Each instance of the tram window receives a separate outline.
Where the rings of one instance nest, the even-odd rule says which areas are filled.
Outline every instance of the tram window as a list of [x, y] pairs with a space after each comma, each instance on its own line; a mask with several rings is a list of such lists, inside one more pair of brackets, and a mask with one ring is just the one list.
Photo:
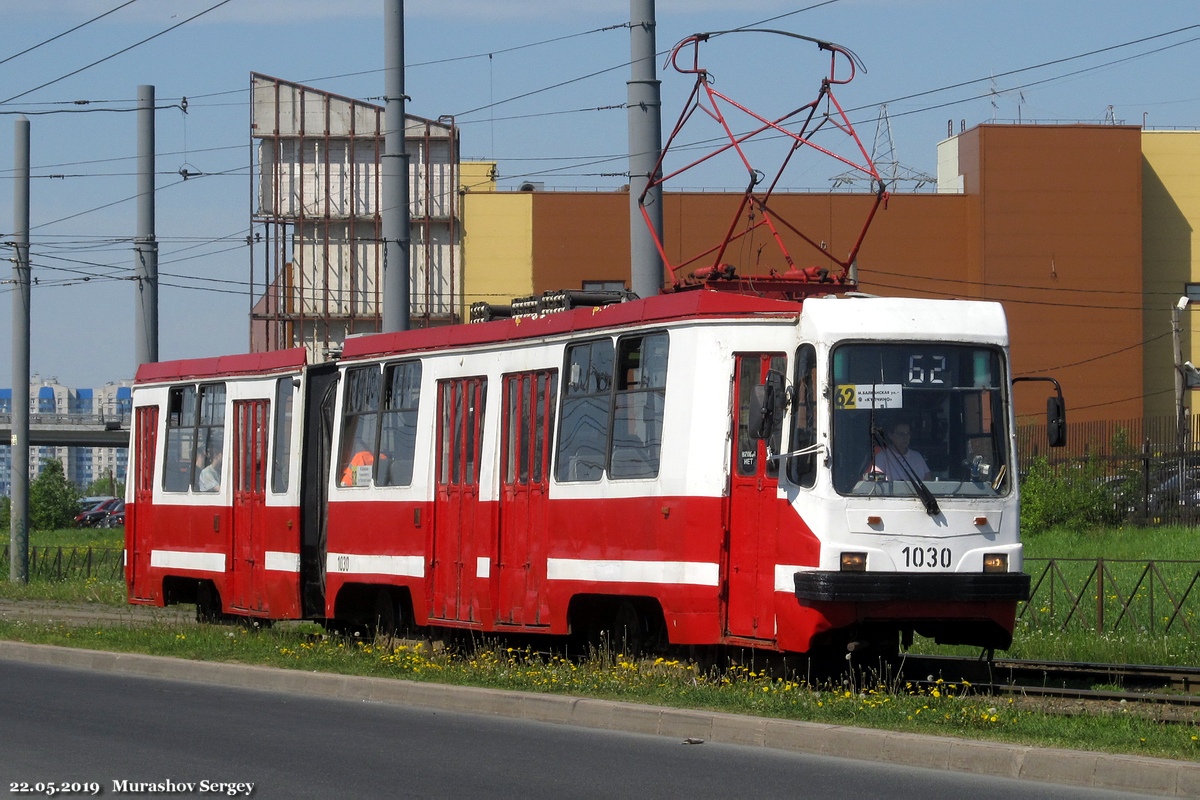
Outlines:
[[552, 424], [557, 388], [558, 377], [556, 372], [542, 373], [537, 375], [537, 392], [534, 399], [535, 409], [533, 428], [534, 436], [533, 476], [539, 481], [543, 480], [548, 471], [548, 459], [547, 431]]
[[479, 481], [482, 428], [484, 420], [487, 385], [486, 377], [455, 378], [439, 382], [438, 417], [438, 482], [442, 485], [477, 485]]
[[195, 444], [196, 386], [181, 386], [169, 389], [164, 459], [163, 490], [170, 492], [186, 492], [191, 484], [197, 456]]
[[[816, 360], [815, 348], [809, 344], [804, 344], [798, 349], [794, 384], [795, 390], [790, 451], [795, 452], [815, 445], [817, 441], [817, 424], [816, 405], [817, 401]], [[792, 482], [805, 487], [812, 487], [815, 483], [817, 458], [815, 452], [788, 458], [788, 476]]]
[[[934, 496], [995, 496], [1009, 493], [1014, 482], [1010, 467], [1007, 397], [1004, 388], [1005, 367], [1002, 352], [995, 348], [939, 342], [863, 343], [842, 343], [831, 352], [831, 381], [835, 390], [831, 436], [834, 489], [844, 495], [914, 493], [912, 477], [898, 467], [879, 467], [879, 459], [894, 460], [896, 453], [916, 453], [921, 459], [914, 474]], [[899, 424], [908, 427], [908, 442], [897, 445], [891, 433]], [[903, 460], [911, 467], [915, 458], [906, 455]]]
[[613, 380], [614, 347], [611, 339], [604, 339], [567, 347], [562, 411], [559, 426], [558, 444], [556, 456], [556, 479], [562, 482], [599, 480], [603, 475], [609, 428], [610, 398]]
[[379, 459], [376, 463], [375, 479], [378, 485], [394, 486], [411, 484], [413, 471], [422, 367], [420, 361], [388, 365], [385, 369], [383, 406], [380, 429]]
[[[197, 450], [204, 463], [197, 459], [192, 487], [194, 491], [209, 492], [219, 491], [221, 476], [221, 458], [224, 449], [225, 409], [226, 390], [224, 384], [200, 385], [199, 392], [199, 415], [196, 433]], [[202, 476], [202, 471], [209, 466], [215, 466], [215, 480], [211, 470]]]
[[225, 384], [209, 384], [198, 387], [190, 385], [170, 388], [168, 395], [168, 407], [164, 462], [163, 489], [169, 492], [186, 492], [190, 488], [197, 491], [216, 491], [218, 487], [207, 483], [201, 489], [200, 474], [224, 449]]
[[[736, 472], [740, 476], [747, 477], [757, 474], [759, 470], [760, 449], [759, 442], [762, 437], [759, 431], [751, 432], [750, 419], [754, 388], [765, 384], [770, 373], [777, 373], [777, 379], [782, 376], [786, 367], [786, 358], [782, 355], [748, 355], [738, 356], [737, 393], [739, 400], [738, 416]], [[782, 387], [778, 395], [777, 407], [772, 415], [773, 422], [767, 434], [765, 454], [779, 454], [782, 437], [783, 414]], [[778, 476], [780, 460], [776, 458], [765, 458], [761, 473], [773, 478]]]
[[668, 340], [666, 332], [643, 336], [626, 336], [618, 340], [617, 374], [618, 380], [614, 396], [609, 473], [610, 478], [649, 478], [658, 476], [664, 411]]
[[339, 486], [366, 486], [370, 484], [376, 458], [379, 421], [381, 371], [378, 365], [347, 369], [346, 376], [346, 392], [339, 464]]
[[272, 492], [283, 493], [288, 490], [290, 471], [290, 459], [294, 395], [293, 378], [289, 376], [277, 380], [275, 398], [274, 440], [275, 445], [272, 464]]

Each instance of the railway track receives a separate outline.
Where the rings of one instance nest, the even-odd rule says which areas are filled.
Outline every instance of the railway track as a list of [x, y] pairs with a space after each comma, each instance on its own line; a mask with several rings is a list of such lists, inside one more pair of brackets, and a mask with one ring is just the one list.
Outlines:
[[115, 606], [98, 603], [73, 603], [33, 600], [0, 600], [0, 621], [21, 621], [62, 624], [75, 627], [93, 625], [111, 625], [196, 624], [194, 605], [179, 605], [162, 608], [139, 606]]
[[1130, 704], [1159, 710], [1156, 716], [1166, 721], [1193, 721], [1200, 712], [1200, 668], [1181, 666], [1116, 664], [999, 659], [991, 661], [967, 658], [932, 656], [906, 656], [897, 667], [902, 680], [921, 686], [934, 685], [939, 679], [946, 683], [967, 683], [974, 692], [1016, 696], [1053, 705], [1053, 701], [1077, 701], [1080, 712]]

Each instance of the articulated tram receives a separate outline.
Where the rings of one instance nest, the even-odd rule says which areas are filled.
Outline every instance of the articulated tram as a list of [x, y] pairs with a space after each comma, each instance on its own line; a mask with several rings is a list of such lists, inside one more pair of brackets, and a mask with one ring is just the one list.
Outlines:
[[1005, 317], [999, 303], [829, 295], [784, 301], [702, 288], [645, 298], [459, 326], [352, 337], [336, 360], [310, 364], [304, 349], [142, 365], [137, 372], [126, 517], [126, 576], [131, 604], [195, 603], [200, 616], [233, 615], [266, 620], [311, 619], [333, 624], [418, 625], [500, 632], [590, 635], [607, 629], [681, 645], [735, 645], [798, 653], [865, 643], [891, 647], [915, 635], [996, 649], [1010, 645], [1016, 606], [1029, 593], [1020, 543], [1012, 388]]

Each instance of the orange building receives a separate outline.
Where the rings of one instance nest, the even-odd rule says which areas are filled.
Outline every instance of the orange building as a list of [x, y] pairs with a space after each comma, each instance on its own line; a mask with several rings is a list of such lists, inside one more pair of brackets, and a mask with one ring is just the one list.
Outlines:
[[[1015, 375], [1054, 375], [1062, 384], [1072, 420], [1140, 418], [1147, 409], [1146, 396], [1156, 397], [1172, 385], [1173, 373], [1143, 375], [1143, 341], [1149, 331], [1143, 318], [1143, 133], [1138, 127], [1103, 125], [981, 125], [940, 143], [938, 193], [895, 193], [875, 219], [857, 259], [859, 290], [879, 295], [990, 299], [1002, 302], [1008, 315]], [[629, 283], [629, 198], [625, 192], [493, 192], [485, 181], [463, 195], [464, 305], [519, 295], [596, 283]], [[866, 193], [776, 193], [771, 206], [812, 238], [844, 256], [857, 236], [875, 198]], [[740, 195], [666, 192], [664, 199], [664, 243], [671, 261], [683, 260], [717, 243], [729, 225]], [[745, 276], [786, 269], [762, 240], [746, 236], [727, 252], [724, 260]], [[832, 266], [829, 259], [785, 230], [784, 237], [799, 266]], [[1017, 414], [1030, 417], [1044, 413], [1045, 392], [1025, 386], [1017, 391]]]

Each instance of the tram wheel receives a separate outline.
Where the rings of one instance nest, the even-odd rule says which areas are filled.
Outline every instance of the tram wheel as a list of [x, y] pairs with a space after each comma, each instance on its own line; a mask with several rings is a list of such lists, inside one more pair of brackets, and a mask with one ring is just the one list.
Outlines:
[[398, 618], [397, 603], [387, 588], [380, 588], [375, 595], [374, 610], [372, 617], [373, 629], [376, 635], [394, 636], [398, 628]]
[[220, 621], [223, 617], [220, 598], [218, 593], [212, 583], [208, 581], [200, 581], [197, 586], [196, 595], [196, 621], [200, 623], [211, 623]]
[[613, 618], [611, 629], [613, 646], [620, 652], [631, 658], [639, 656], [647, 644], [644, 620], [634, 604], [626, 599], [617, 604]]

